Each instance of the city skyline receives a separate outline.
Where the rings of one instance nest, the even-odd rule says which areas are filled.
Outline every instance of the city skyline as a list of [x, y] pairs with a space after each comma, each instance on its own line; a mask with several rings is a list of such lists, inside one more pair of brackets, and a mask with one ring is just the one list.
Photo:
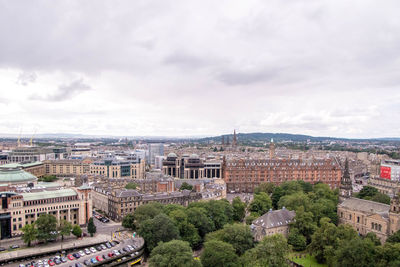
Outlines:
[[400, 137], [400, 121], [395, 119], [400, 116], [400, 96], [398, 72], [400, 68], [400, 21], [396, 19], [400, 6], [397, 1], [368, 1], [356, 2], [350, 7], [347, 1], [301, 1], [297, 2], [275, 1], [213, 1], [151, 2], [63, 1], [55, 3], [44, 1], [29, 2], [3, 1], [0, 5], [0, 81], [0, 134], [61, 133], [124, 136], [214, 136], [236, 132], [274, 132], [352, 138]]

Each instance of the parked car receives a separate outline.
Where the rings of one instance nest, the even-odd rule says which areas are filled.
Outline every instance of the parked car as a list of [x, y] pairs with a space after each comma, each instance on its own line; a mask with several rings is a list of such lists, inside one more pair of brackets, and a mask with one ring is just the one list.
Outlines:
[[97, 262], [96, 258], [91, 258], [90, 262], [93, 264], [97, 263]]
[[50, 266], [54, 266], [55, 264], [55, 262], [51, 260], [49, 260], [48, 263]]
[[89, 255], [91, 253], [89, 249], [85, 248], [84, 251], [86, 255]]
[[103, 259], [99, 254], [97, 257], [96, 255], [96, 260], [100, 262], [101, 261], [103, 261]]
[[110, 258], [108, 255], [105, 254], [101, 256], [104, 258], [102, 259], [106, 260]]
[[89, 266], [90, 264], [91, 263], [87, 260], [84, 260], [83, 264], [84, 262], [84, 265]]
[[16, 249], [19, 248], [19, 245], [12, 245], [8, 248], [12, 249]]
[[73, 255], [72, 254], [68, 254], [67, 257], [69, 260], [74, 260], [75, 259]]
[[67, 258], [65, 257], [61, 257], [60, 261], [61, 259], [61, 263], [62, 261], [63, 263], [67, 262]]
[[4, 248], [4, 247], [0, 247], [0, 252], [7, 250]]
[[110, 243], [108, 242], [106, 243], [105, 244], [105, 245], [107, 248], [111, 248], [112, 247]]
[[61, 264], [61, 260], [59, 258], [55, 258], [57, 259], [54, 259], [54, 263], [58, 265]]
[[101, 251], [102, 249], [103, 248], [99, 245], [95, 247], [97, 251]]
[[81, 250], [82, 251], [79, 251], [80, 256], [85, 256], [85, 252]]
[[100, 247], [104, 250], [108, 248], [103, 244], [100, 245]]
[[75, 263], [75, 267], [83, 267], [82, 264], [78, 262], [79, 263]]
[[94, 253], [97, 251], [94, 247], [91, 247], [90, 250], [93, 254]]
[[108, 255], [109, 257], [113, 257], [114, 255], [114, 253], [113, 252], [109, 252]]

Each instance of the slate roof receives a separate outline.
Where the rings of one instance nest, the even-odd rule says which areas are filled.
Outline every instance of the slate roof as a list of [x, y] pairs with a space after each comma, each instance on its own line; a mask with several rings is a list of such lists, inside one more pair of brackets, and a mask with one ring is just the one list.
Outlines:
[[343, 200], [343, 201], [339, 206], [353, 210], [371, 213], [376, 213], [380, 214], [384, 216], [389, 213], [390, 207], [390, 205], [385, 204], [368, 200], [361, 199], [355, 198], [350, 198]]
[[287, 225], [292, 221], [295, 216], [295, 211], [290, 211], [284, 208], [280, 210], [271, 210], [265, 214], [258, 218], [254, 220], [252, 224], [256, 226], [260, 226], [264, 228], [271, 228], [283, 226]]

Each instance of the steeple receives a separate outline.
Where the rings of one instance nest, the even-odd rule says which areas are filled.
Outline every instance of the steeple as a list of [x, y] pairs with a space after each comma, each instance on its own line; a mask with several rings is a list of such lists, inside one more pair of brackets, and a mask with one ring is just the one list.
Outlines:
[[275, 145], [272, 137], [271, 140], [269, 150], [269, 155], [270, 159], [276, 158], [275, 157]]
[[348, 159], [346, 158], [344, 171], [341, 180], [341, 182], [339, 190], [339, 201], [342, 201], [347, 198], [350, 198], [352, 194], [352, 182], [350, 177], [349, 168]]
[[233, 147], [236, 147], [237, 145], [237, 139], [236, 132], [234, 129], [232, 144]]

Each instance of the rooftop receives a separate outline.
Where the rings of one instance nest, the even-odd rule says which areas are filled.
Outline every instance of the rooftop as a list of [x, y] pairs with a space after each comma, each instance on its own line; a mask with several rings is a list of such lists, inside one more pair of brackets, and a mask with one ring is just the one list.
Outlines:
[[10, 163], [2, 165], [0, 167], [11, 168], [19, 168], [17, 167], [26, 168], [40, 165], [44, 164], [42, 162], [38, 161], [34, 162], [22, 163]]
[[345, 199], [339, 206], [354, 210], [365, 212], [378, 213], [388, 213], [390, 209], [390, 205], [385, 204], [373, 201], [355, 198], [351, 197], [352, 198]]
[[4, 165], [0, 167], [0, 183], [17, 183], [28, 182], [32, 182], [37, 180], [36, 176], [32, 175], [32, 174], [25, 171], [20, 168], [4, 167]]
[[292, 221], [295, 216], [295, 211], [290, 211], [284, 208], [280, 210], [271, 210], [265, 214], [258, 218], [254, 220], [252, 224], [266, 228], [270, 228], [282, 226], [287, 225]]
[[59, 190], [49, 191], [31, 192], [25, 193], [21, 193], [21, 194], [23, 197], [24, 201], [28, 201], [46, 199], [60, 197], [75, 196], [77, 195], [76, 191], [72, 189], [61, 189]]

